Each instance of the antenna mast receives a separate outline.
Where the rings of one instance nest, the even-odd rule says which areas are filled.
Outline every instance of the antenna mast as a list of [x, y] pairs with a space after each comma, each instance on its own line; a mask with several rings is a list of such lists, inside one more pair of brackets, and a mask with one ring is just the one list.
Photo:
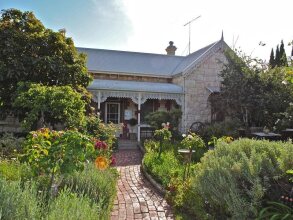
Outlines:
[[201, 17], [201, 15], [191, 20], [185, 24], [183, 25], [186, 26], [188, 25], [189, 27], [189, 44], [188, 42], [189, 54], [190, 54], [191, 40], [191, 23]]

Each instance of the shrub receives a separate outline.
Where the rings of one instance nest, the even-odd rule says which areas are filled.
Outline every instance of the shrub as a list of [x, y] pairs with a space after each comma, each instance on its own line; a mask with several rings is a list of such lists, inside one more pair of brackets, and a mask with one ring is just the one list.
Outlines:
[[[87, 197], [93, 202], [94, 202], [98, 211], [97, 215], [100, 217], [97, 219], [106, 219], [110, 212], [112, 207], [113, 201], [116, 195], [116, 183], [118, 175], [115, 169], [109, 169], [102, 171], [97, 170], [91, 163], [81, 172], [76, 172], [72, 175], [65, 178], [63, 182], [64, 185], [74, 192], [79, 196], [83, 197]], [[82, 219], [87, 219], [86, 217]]]
[[198, 134], [204, 139], [207, 144], [211, 139], [212, 137], [221, 138], [219, 137], [226, 136], [230, 136], [234, 138], [238, 137], [238, 130], [241, 126], [242, 125], [241, 122], [237, 119], [228, 119], [222, 122], [218, 122], [211, 124], [207, 124], [201, 129], [200, 130]]
[[[236, 219], [251, 219], [256, 217], [259, 210], [262, 206], [263, 200], [269, 200], [276, 201], [280, 196], [285, 185], [282, 181], [286, 171], [293, 166], [292, 156], [293, 152], [293, 144], [289, 143], [249, 140], [251, 139], [240, 139], [229, 144], [220, 142], [215, 150], [207, 152], [196, 167], [191, 181], [191, 185], [194, 197], [194, 207], [191, 211], [201, 219], [208, 218], [204, 215], [198, 216], [202, 213], [207, 213], [220, 219], [225, 219], [229, 218]], [[205, 206], [199, 207], [195, 202], [199, 200], [205, 201]]]
[[160, 159], [159, 157], [158, 159], [158, 153], [151, 151], [147, 153], [146, 153], [143, 159], [143, 163], [145, 166], [148, 172], [160, 183], [165, 187], [167, 187], [172, 177], [179, 176], [183, 179], [183, 171], [184, 169], [175, 155], [173, 151], [168, 151], [162, 152]]
[[22, 152], [22, 148], [21, 146], [24, 140], [24, 138], [18, 138], [13, 135], [14, 134], [8, 133], [6, 133], [1, 137], [0, 142], [0, 157], [10, 158], [17, 157], [17, 153], [21, 153]]
[[66, 189], [62, 190], [58, 197], [54, 200], [51, 202], [49, 212], [46, 219], [50, 220], [63, 219], [79, 220], [82, 219], [92, 220], [96, 220], [100, 219], [98, 210], [95, 206], [87, 196], [79, 195], [75, 194], [77, 193], [72, 193], [70, 190], [65, 188]]
[[170, 129], [171, 131], [175, 131], [178, 130], [179, 121], [181, 117], [182, 113], [179, 109], [174, 109], [168, 112], [166, 111], [158, 111], [150, 113], [145, 117], [146, 122], [150, 125], [156, 129], [160, 129], [161, 128], [163, 123], [169, 122], [170, 124]]
[[115, 133], [118, 128], [118, 126], [114, 124], [110, 123], [111, 124], [106, 124], [102, 123], [102, 121], [99, 117], [98, 115], [92, 114], [86, 117], [86, 125], [84, 129], [87, 134], [98, 139], [102, 141], [105, 141], [111, 148], [116, 141]]
[[0, 219], [13, 219], [17, 220], [28, 219], [41, 219], [41, 210], [39, 201], [37, 199], [37, 192], [34, 186], [30, 186], [29, 184], [25, 184], [22, 188], [20, 181], [7, 181], [0, 178]]
[[11, 180], [13, 181], [22, 179], [25, 180], [29, 179], [32, 177], [31, 172], [29, 168], [26, 164], [22, 164], [17, 161], [2, 160], [1, 162], [0, 160], [0, 177], [1, 177], [7, 180]]

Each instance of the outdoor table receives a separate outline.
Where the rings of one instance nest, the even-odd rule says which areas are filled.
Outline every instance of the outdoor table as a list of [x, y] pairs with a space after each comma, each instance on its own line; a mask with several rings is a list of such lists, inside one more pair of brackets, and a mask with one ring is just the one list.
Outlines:
[[251, 134], [258, 139], [262, 139], [273, 140], [279, 140], [281, 137], [281, 135], [276, 133], [270, 132], [266, 133], [262, 132], [256, 132]]

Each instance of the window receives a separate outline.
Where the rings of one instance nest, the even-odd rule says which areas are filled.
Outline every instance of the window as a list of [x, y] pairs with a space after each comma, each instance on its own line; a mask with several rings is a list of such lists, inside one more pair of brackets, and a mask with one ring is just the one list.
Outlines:
[[105, 119], [106, 123], [110, 123], [111, 122], [115, 124], [118, 124], [120, 121], [120, 103], [115, 103], [110, 102], [106, 103], [106, 108], [105, 113], [106, 111], [105, 117], [106, 117]]

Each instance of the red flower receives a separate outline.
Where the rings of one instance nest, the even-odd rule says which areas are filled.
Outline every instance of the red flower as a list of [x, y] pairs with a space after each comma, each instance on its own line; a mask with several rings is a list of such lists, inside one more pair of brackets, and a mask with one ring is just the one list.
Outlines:
[[103, 150], [107, 149], [107, 144], [103, 141], [97, 141], [95, 144], [95, 149], [101, 150], [99, 149], [105, 149]]

